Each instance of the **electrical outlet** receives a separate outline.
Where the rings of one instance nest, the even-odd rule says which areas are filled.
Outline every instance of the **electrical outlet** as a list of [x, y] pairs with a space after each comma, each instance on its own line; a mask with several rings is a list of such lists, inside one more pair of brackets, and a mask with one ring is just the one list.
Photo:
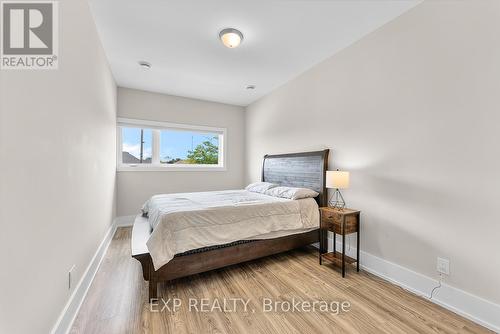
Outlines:
[[68, 272], [68, 290], [71, 290], [72, 286], [72, 281], [74, 272], [76, 268], [76, 265], [73, 265]]
[[450, 263], [449, 259], [442, 258], [438, 257], [437, 260], [437, 270], [438, 272], [443, 274], [448, 275], [450, 274]]

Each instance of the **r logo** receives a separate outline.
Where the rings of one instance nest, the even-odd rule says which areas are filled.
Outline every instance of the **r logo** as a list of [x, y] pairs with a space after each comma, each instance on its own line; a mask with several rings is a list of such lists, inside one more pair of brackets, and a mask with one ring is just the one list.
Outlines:
[[52, 54], [53, 50], [53, 3], [24, 3], [3, 3], [3, 55], [43, 55]]
[[44, 0], [46, 1], [24, 1], [0, 0], [1, 43], [0, 62], [0, 67], [2, 70], [19, 69], [29, 70], [40, 69], [58, 69], [58, 1]]

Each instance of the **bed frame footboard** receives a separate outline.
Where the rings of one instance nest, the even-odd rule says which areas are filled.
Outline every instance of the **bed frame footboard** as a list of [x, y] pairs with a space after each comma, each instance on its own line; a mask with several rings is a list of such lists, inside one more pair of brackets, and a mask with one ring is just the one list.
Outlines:
[[158, 283], [212, 270], [252, 260], [286, 251], [311, 244], [319, 241], [319, 228], [308, 232], [271, 239], [259, 240], [211, 250], [203, 252], [194, 253], [175, 257], [169, 262], [157, 270], [154, 269], [151, 257], [147, 250], [146, 243], [150, 233], [148, 220], [141, 217], [137, 217], [133, 227], [132, 238], [132, 257], [139, 261], [142, 267], [143, 277], [145, 281], [149, 281], [149, 300], [158, 298]]

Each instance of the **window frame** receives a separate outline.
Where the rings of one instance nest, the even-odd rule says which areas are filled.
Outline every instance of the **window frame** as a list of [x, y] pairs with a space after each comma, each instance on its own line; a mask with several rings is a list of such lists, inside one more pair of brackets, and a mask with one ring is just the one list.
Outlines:
[[[133, 119], [129, 118], [123, 118], [119, 117], [117, 120], [117, 157], [117, 171], [226, 171], [226, 147], [227, 129], [225, 128], [175, 123], [157, 121]], [[218, 135], [218, 164], [160, 164], [160, 134], [161, 130], [188, 131], [205, 133], [214, 135]], [[122, 160], [122, 127], [132, 127], [152, 130], [152, 159], [151, 163], [145, 164], [124, 164]]]

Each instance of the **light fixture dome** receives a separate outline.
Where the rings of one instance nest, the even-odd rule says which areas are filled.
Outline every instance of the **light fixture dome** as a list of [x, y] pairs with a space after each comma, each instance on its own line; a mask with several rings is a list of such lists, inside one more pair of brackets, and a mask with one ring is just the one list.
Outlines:
[[229, 48], [234, 48], [238, 47], [243, 39], [243, 35], [239, 30], [232, 28], [227, 28], [220, 31], [219, 36], [219, 37], [224, 45]]

